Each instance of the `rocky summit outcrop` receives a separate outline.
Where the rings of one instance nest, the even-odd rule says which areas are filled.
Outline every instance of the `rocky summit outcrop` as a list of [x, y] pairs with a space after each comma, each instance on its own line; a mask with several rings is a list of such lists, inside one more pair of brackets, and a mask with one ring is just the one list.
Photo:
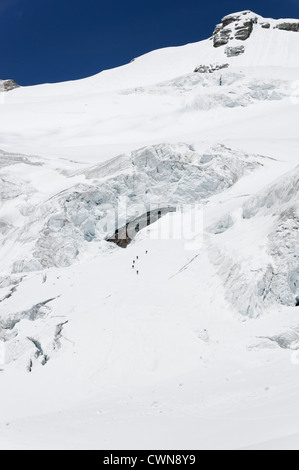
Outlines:
[[10, 91], [16, 88], [17, 88], [21, 87], [13, 80], [0, 80], [0, 92], [5, 92]]
[[213, 33], [212, 38], [214, 47], [217, 48], [222, 46], [226, 46], [229, 42], [234, 40], [245, 41], [249, 38], [253, 32], [255, 27], [268, 30], [271, 29], [278, 29], [284, 31], [295, 32], [299, 32], [299, 21], [297, 20], [286, 19], [274, 20], [266, 19], [250, 11], [243, 11], [238, 13], [234, 13], [226, 16], [222, 19], [221, 23], [217, 25]]
[[244, 41], [249, 38], [253, 30], [254, 24], [258, 23], [259, 16], [254, 14], [250, 11], [245, 11], [235, 14], [229, 15], [223, 18], [221, 24], [217, 25], [213, 34], [213, 39], [214, 47], [220, 47], [224, 45], [227, 45], [229, 41], [235, 39]]

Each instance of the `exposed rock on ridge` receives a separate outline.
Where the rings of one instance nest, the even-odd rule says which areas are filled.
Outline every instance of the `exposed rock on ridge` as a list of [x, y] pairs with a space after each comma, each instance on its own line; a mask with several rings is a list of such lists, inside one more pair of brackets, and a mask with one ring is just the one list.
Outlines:
[[299, 21], [297, 22], [285, 22], [278, 24], [277, 29], [284, 30], [284, 31], [288, 31], [299, 32]]
[[17, 88], [21, 87], [13, 80], [0, 80], [0, 92], [5, 92], [10, 91], [16, 88]]
[[249, 38], [253, 30], [254, 24], [258, 23], [259, 16], [249, 11], [245, 11], [238, 14], [234, 14], [226, 16], [222, 19], [222, 23], [216, 26], [213, 36], [214, 47], [220, 47], [224, 45], [227, 45], [229, 41], [235, 39], [244, 41]]
[[250, 11], [244, 11], [237, 13], [231, 14], [223, 18], [221, 23], [216, 26], [212, 36], [214, 48], [217, 48], [226, 45], [231, 41], [234, 40], [246, 41], [251, 35], [256, 25], [264, 29], [275, 29], [292, 32], [299, 32], [299, 20], [266, 20], [260, 16]]

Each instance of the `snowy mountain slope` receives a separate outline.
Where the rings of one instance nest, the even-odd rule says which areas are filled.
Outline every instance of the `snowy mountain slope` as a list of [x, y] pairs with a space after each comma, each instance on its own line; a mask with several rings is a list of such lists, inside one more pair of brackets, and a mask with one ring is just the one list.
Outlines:
[[[215, 48], [211, 39], [183, 46], [163, 49], [151, 52], [133, 60], [130, 64], [100, 73], [92, 77], [74, 82], [49, 85], [42, 85], [38, 87], [29, 87], [25, 93], [24, 89], [17, 92], [21, 99], [26, 93], [34, 97], [52, 95], [57, 95], [61, 93], [71, 94], [80, 89], [86, 92], [103, 91], [111, 91], [133, 87], [144, 86], [176, 78], [187, 73], [191, 73], [197, 65], [201, 64], [221, 63], [226, 62], [233, 66], [259, 66], [298, 67], [299, 40], [298, 35], [292, 31], [283, 31], [277, 28], [282, 24], [298, 24], [298, 20], [279, 20], [267, 19], [249, 11], [232, 14], [222, 20], [226, 22], [228, 18], [236, 19], [225, 28], [235, 32], [241, 22], [254, 20], [253, 31], [248, 42], [239, 41], [232, 32], [232, 38], [229, 42], [229, 46], [242, 45], [246, 46], [246, 54], [240, 57], [227, 57], [224, 47]], [[262, 27], [267, 22], [271, 27], [267, 29]]]
[[[0, 137], [3, 149], [52, 156], [59, 155], [87, 161], [106, 160], [125, 151], [131, 151], [148, 144], [169, 142], [175, 135], [178, 140], [190, 142], [184, 135], [187, 128], [192, 135], [191, 139], [200, 138], [203, 132], [215, 139], [215, 129], [231, 118], [231, 112], [219, 113], [218, 106], [230, 107], [268, 99], [279, 99], [293, 94], [292, 84], [298, 77], [299, 33], [276, 29], [283, 20], [269, 20], [271, 27], [265, 30], [262, 26], [267, 20], [250, 13], [245, 16], [258, 18], [250, 37], [244, 41], [233, 39], [229, 41], [230, 47], [241, 44], [245, 49], [245, 53], [235, 57], [226, 57], [225, 46], [215, 48], [212, 39], [180, 47], [163, 49], [142, 56], [126, 66], [103, 72], [93, 77], [75, 82], [22, 88], [0, 95], [2, 114]], [[213, 76], [192, 73], [200, 65], [207, 65], [212, 63], [229, 64], [229, 68], [221, 70]], [[263, 74], [263, 79], [254, 91], [256, 74]], [[228, 75], [224, 80], [224, 91], [219, 86], [221, 74]], [[238, 20], [228, 26], [231, 30], [238, 27]], [[234, 89], [233, 80], [239, 81], [240, 87]], [[204, 111], [217, 108], [209, 115]], [[242, 67], [246, 67], [246, 75], [242, 74]], [[146, 87], [145, 92], [140, 93], [140, 88]], [[248, 114], [244, 110], [242, 120]], [[238, 114], [236, 121], [241, 121]], [[246, 83], [250, 75], [252, 79]]]
[[[226, 16], [208, 41], [152, 52], [123, 67], [76, 82], [16, 89], [0, 94], [0, 260], [0, 448], [207, 448], [298, 448], [298, 367], [299, 331], [297, 302], [299, 294], [298, 261], [298, 138], [299, 20], [268, 20], [248, 11]], [[126, 250], [105, 241], [119, 228], [155, 207], [203, 204], [203, 223], [191, 237], [204, 242], [199, 246], [177, 235], [176, 228], [189, 222], [188, 213], [170, 213], [138, 233]]]
[[[284, 436], [284, 432], [298, 429], [296, 398], [290, 406], [290, 400], [298, 385], [297, 368], [290, 363], [290, 353], [264, 339], [253, 339], [260, 336], [270, 336], [285, 329], [285, 322], [296, 324], [296, 312], [272, 312], [271, 319], [242, 323], [233, 318], [225, 301], [223, 288], [215, 270], [203, 251], [183, 272], [182, 267], [190, 262], [195, 255], [185, 251], [180, 241], [170, 242], [148, 240], [148, 235], [142, 233], [142, 239], [126, 251], [118, 250], [108, 256], [83, 263], [78, 267], [49, 271], [45, 282], [40, 274], [28, 276], [12, 299], [11, 311], [16, 312], [31, 306], [24, 298], [30, 292], [31, 304], [54, 297], [45, 312], [34, 322], [24, 318], [17, 326], [19, 338], [10, 338], [8, 353], [11, 359], [17, 355], [20, 359], [4, 369], [2, 394], [12, 397], [14, 404], [13, 410], [1, 401], [1, 447], [63, 448], [134, 447], [162, 447], [167, 444], [171, 447], [235, 448]], [[131, 259], [139, 253], [140, 278], [131, 269]], [[14, 386], [16, 376], [23, 381], [21, 400]], [[60, 340], [61, 347], [57, 347], [57, 327], [66, 321]], [[40, 343], [43, 353], [39, 355], [33, 341], [22, 342], [27, 336]], [[180, 419], [180, 429], [170, 433], [170, 425]], [[275, 405], [281, 410], [272, 417]], [[73, 425], [72, 438], [66, 430]], [[25, 375], [28, 365], [32, 368], [31, 374]], [[185, 435], [189, 427], [193, 434]], [[38, 393], [32, 392], [33, 383]], [[23, 347], [21, 358], [18, 348]]]

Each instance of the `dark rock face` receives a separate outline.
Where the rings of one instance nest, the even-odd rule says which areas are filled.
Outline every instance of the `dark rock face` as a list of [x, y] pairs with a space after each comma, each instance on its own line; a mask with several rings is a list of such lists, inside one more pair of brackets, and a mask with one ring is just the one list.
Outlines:
[[268, 23], [264, 23], [260, 26], [265, 29], [270, 29], [270, 24]]
[[279, 24], [277, 27], [278, 29], [286, 31], [299, 32], [299, 22], [286, 22]]
[[228, 29], [223, 29], [216, 33], [216, 34], [213, 39], [214, 41], [214, 46], [215, 48], [220, 47], [227, 44], [228, 43], [230, 39], [232, 34], [232, 30]]
[[227, 26], [236, 21], [240, 18], [239, 17], [238, 15], [230, 15], [228, 16], [223, 18], [222, 20], [222, 24], [223, 28], [227, 27]]
[[223, 28], [222, 22], [221, 24], [216, 25], [215, 29], [213, 33], [213, 37], [214, 36], [220, 32]]
[[242, 26], [237, 26], [236, 29], [235, 38], [239, 40], [243, 40], [243, 41], [249, 38], [253, 30], [253, 28], [254, 20], [248, 20], [250, 21], [246, 21]]
[[240, 55], [244, 53], [245, 52], [245, 48], [242, 44], [241, 46], [233, 47], [227, 47], [225, 51], [227, 57], [235, 57]]
[[162, 217], [171, 212], [176, 212], [176, 207], [165, 207], [148, 212], [137, 218], [127, 223], [126, 226], [117, 229], [113, 237], [106, 240], [109, 242], [114, 243], [121, 248], [126, 248], [132, 241], [138, 232], [159, 220]]
[[224, 69], [229, 67], [229, 64], [225, 64], [217, 65], [209, 64], [211, 65], [201, 65], [197, 67], [194, 71], [196, 73], [213, 73], [219, 70]]
[[19, 87], [19, 85], [13, 80], [0, 80], [0, 91], [10, 91], [14, 89]]

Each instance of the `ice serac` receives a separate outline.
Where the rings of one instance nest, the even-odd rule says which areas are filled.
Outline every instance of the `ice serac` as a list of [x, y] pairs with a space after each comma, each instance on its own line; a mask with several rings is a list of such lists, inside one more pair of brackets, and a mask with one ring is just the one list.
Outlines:
[[[15, 273], [41, 270], [53, 267], [67, 267], [74, 263], [80, 252], [88, 251], [88, 243], [97, 242], [114, 236], [116, 229], [121, 228], [146, 212], [160, 208], [164, 211], [165, 207], [175, 207], [179, 204], [189, 204], [206, 201], [210, 197], [231, 187], [245, 175], [262, 167], [264, 160], [260, 155], [252, 155], [220, 145], [215, 145], [203, 152], [196, 151], [190, 144], [163, 144], [145, 147], [128, 154], [121, 155], [104, 164], [82, 170], [72, 177], [81, 175], [86, 178], [85, 182], [73, 185], [34, 208], [29, 199], [37, 197], [32, 188], [16, 183], [4, 186], [2, 190], [3, 198], [17, 200], [26, 194], [26, 203], [30, 205], [30, 211], [22, 210], [23, 218], [21, 226], [10, 228], [3, 218], [3, 244], [9, 243], [13, 239], [28, 250], [28, 255], [14, 260], [12, 269]], [[114, 224], [116, 210], [119, 226]]]
[[[299, 259], [297, 255], [297, 247], [299, 243], [299, 206], [298, 202], [299, 186], [299, 167], [283, 177], [276, 183], [263, 190], [251, 198], [243, 205], [241, 218], [234, 221], [232, 215], [228, 215], [210, 229], [216, 236], [214, 252], [217, 252], [217, 256], [212, 255], [215, 264], [219, 266], [219, 273], [223, 279], [229, 301], [241, 314], [255, 317], [262, 313], [266, 307], [271, 307], [274, 303], [292, 307], [299, 305]], [[228, 244], [227, 241], [236, 237], [240, 240], [245, 239], [249, 225], [251, 231], [258, 231], [257, 227], [266, 224], [266, 236], [264, 232], [255, 240], [256, 248], [255, 252], [246, 253], [246, 245], [241, 246]]]

